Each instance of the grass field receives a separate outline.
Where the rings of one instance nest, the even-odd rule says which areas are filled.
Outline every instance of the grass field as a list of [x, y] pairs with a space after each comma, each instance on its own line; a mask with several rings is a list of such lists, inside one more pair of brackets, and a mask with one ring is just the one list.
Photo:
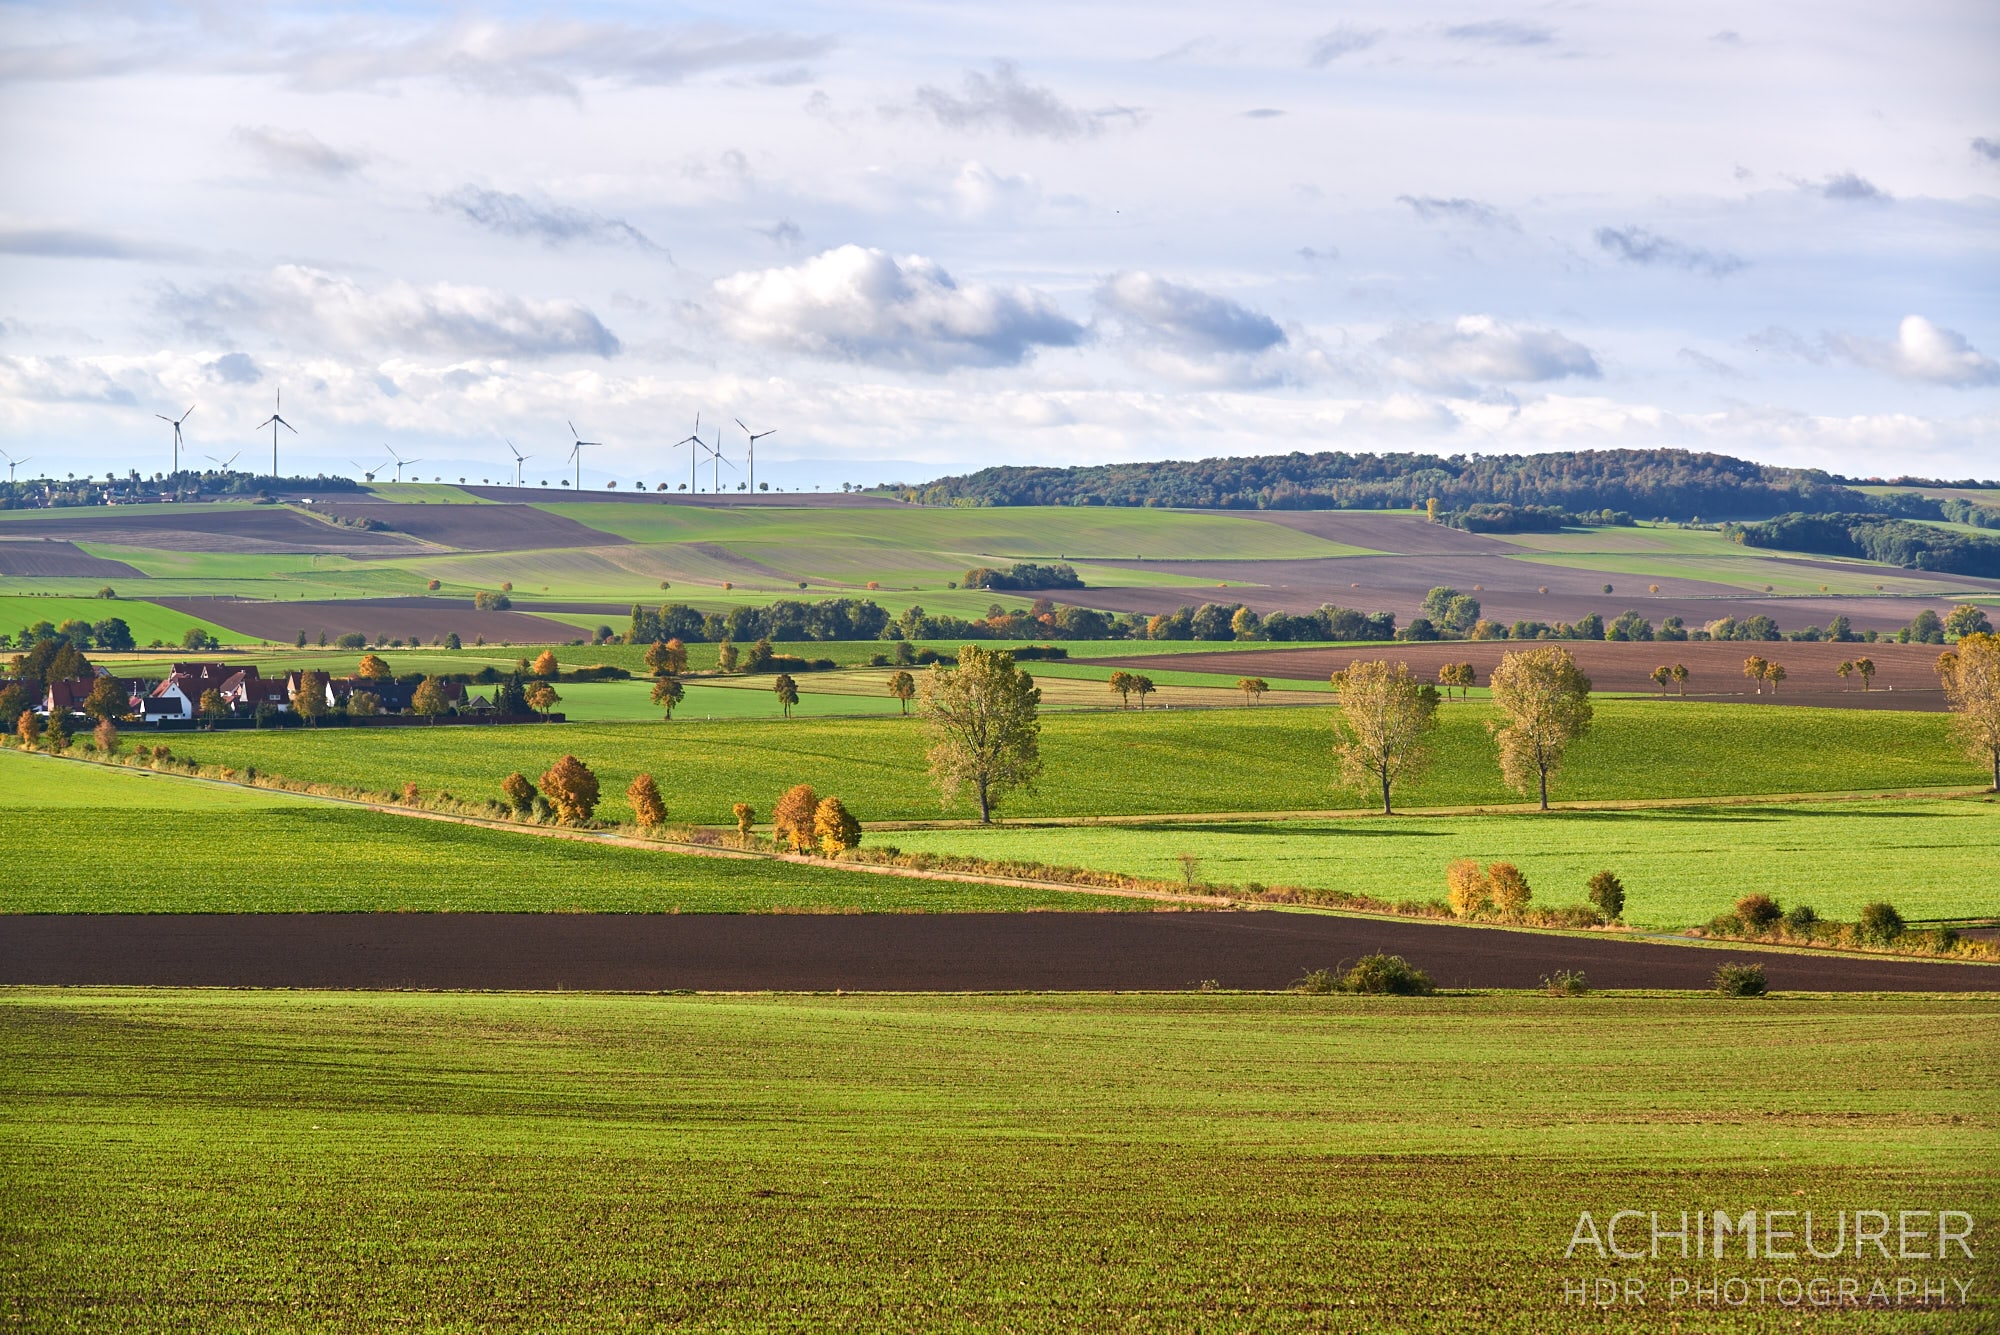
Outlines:
[[1444, 898], [1446, 865], [1460, 857], [1513, 862], [1528, 875], [1538, 905], [1584, 904], [1586, 880], [1601, 868], [1615, 869], [1627, 887], [1626, 921], [1639, 928], [1676, 929], [1705, 922], [1748, 893], [1769, 893], [1784, 905], [1809, 904], [1823, 916], [1852, 921], [1870, 900], [1892, 901], [1907, 918], [2000, 916], [2000, 880], [1983, 873], [2000, 844], [2000, 809], [1990, 798], [1930, 801], [1868, 801], [1552, 813], [1548, 816], [1423, 816], [1300, 822], [1249, 822], [880, 832], [876, 840], [908, 850], [1028, 859], [1171, 880], [1182, 877], [1181, 854], [1199, 857], [1198, 878], [1224, 884], [1294, 885], [1369, 894], [1387, 900]]
[[[405, 782], [487, 798], [511, 769], [535, 775], [566, 751], [596, 767], [607, 795], [605, 815], [623, 817], [623, 788], [641, 768], [655, 774], [677, 819], [726, 824], [733, 801], [750, 801], [761, 810], [798, 781], [841, 796], [862, 820], [935, 819], [941, 811], [925, 776], [923, 732], [917, 719], [572, 724], [502, 729], [297, 730], [176, 734], [173, 749], [184, 758], [378, 790], [400, 789]], [[1749, 708], [1676, 701], [1600, 700], [1596, 727], [1576, 749], [1555, 790], [1556, 801], [1627, 800], [1761, 794], [1873, 791], [1983, 784], [1982, 772], [1947, 741], [1945, 716], [1903, 712]], [[1001, 813], [1018, 817], [1322, 810], [1355, 806], [1361, 800], [1332, 786], [1332, 711], [1265, 706], [1239, 709], [1053, 714], [1043, 721], [1045, 775], [1037, 793], [1008, 801]], [[1515, 803], [1521, 799], [1501, 785], [1485, 706], [1475, 703], [1445, 709], [1432, 773], [1398, 797], [1406, 807]]]
[[71, 619], [93, 623], [116, 616], [125, 620], [138, 644], [146, 645], [158, 638], [170, 645], [179, 644], [190, 627], [198, 627], [221, 640], [240, 640], [243, 636], [218, 625], [148, 602], [122, 598], [15, 596], [0, 595], [0, 628], [17, 637], [19, 630], [45, 620], [58, 626]]
[[[1563, 1256], [1580, 1211], [1716, 1209], [1965, 1209], [1978, 1215], [1978, 1264], [1994, 1247], [2000, 1161], [1967, 1150], [1999, 1133], [2000, 1007], [1990, 1000], [1890, 997], [1769, 999], [1467, 997], [1424, 1000], [1275, 996], [699, 997], [262, 994], [18, 990], [0, 996], [0, 1241], [10, 1322], [23, 1329], [828, 1329], [1621, 1331], [1665, 1329], [1668, 1273], [1714, 1276], [1708, 1261], [1619, 1264]], [[1651, 1281], [1650, 1307], [1599, 1313], [1563, 1307], [1563, 1283], [1605, 1274]], [[1827, 1330], [1972, 1330], [1992, 1307], [1965, 1314], [1849, 1314]], [[1681, 1308], [1676, 1325], [1706, 1331], [1793, 1329], [1800, 1312]], [[1723, 1274], [1897, 1274], [1937, 1264], [1744, 1262], [1732, 1255]], [[1988, 1293], [1990, 1264], [1941, 1267]]]
[[[1149, 908], [1145, 901], [833, 871], [775, 861], [708, 858], [550, 838], [379, 813], [281, 794], [0, 753], [0, 807], [11, 814], [0, 828], [0, 856], [13, 871], [0, 891], [0, 913], [157, 912], [563, 912], [763, 912], [777, 910], [926, 911]], [[77, 875], [77, 857], [83, 848], [95, 866], [116, 868], [116, 874]]]

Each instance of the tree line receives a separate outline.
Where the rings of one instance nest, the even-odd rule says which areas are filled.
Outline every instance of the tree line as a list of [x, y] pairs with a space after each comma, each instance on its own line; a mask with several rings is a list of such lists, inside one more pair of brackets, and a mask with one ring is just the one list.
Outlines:
[[1897, 566], [1987, 578], [2000, 578], [2000, 539], [1962, 533], [1898, 519], [1859, 513], [1791, 513], [1760, 523], [1725, 526], [1725, 533], [1744, 545], [1859, 558]]
[[[1434, 497], [1448, 512], [1478, 505], [1543, 506], [1570, 512], [1611, 510], [1675, 520], [1760, 519], [1791, 512], [1873, 512], [1941, 519], [1942, 503], [1908, 492], [1877, 498], [1824, 471], [1766, 465], [1718, 454], [1671, 449], [1621, 449], [1488, 456], [1327, 452], [1056, 468], [1005, 466], [936, 480], [904, 494], [926, 503], [990, 506], [1051, 505], [1157, 506], [1244, 509], [1422, 508]], [[1960, 486], [1983, 485], [1968, 478]]]

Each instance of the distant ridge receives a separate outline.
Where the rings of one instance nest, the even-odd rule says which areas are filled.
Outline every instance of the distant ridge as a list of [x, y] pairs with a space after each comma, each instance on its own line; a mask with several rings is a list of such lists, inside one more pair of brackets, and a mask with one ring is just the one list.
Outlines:
[[[1546, 505], [1568, 511], [1612, 509], [1644, 518], [1723, 520], [1764, 519], [1787, 513], [1868, 512], [1915, 518], [1942, 518], [1938, 502], [1910, 493], [1881, 497], [1855, 490], [1851, 480], [1819, 470], [1778, 467], [1718, 454], [1671, 449], [1617, 449], [1517, 455], [1358, 454], [1331, 452], [1052, 468], [1005, 466], [936, 480], [915, 489], [919, 500], [930, 504], [1160, 506], [1181, 508], [1312, 509], [1420, 507], [1434, 497], [1446, 511], [1477, 504]], [[1997, 483], [1896, 480], [1905, 485], [1980, 487]]]

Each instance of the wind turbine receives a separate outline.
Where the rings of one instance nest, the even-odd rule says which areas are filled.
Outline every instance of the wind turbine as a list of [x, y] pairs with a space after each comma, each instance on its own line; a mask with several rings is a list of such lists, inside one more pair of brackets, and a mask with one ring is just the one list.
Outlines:
[[31, 461], [31, 457], [25, 457], [18, 460], [5, 451], [0, 451], [0, 456], [5, 458], [9, 467], [9, 479], [10, 485], [15, 479], [15, 469], [20, 465]]
[[572, 422], [567, 422], [572, 433], [573, 441], [573, 446], [570, 458], [575, 461], [575, 489], [580, 492], [581, 449], [586, 446], [595, 447], [601, 447], [602, 442], [584, 441], [576, 430]]
[[350, 461], [351, 465], [362, 473], [366, 482], [373, 483], [376, 473], [380, 469], [372, 470], [356, 461]]
[[722, 452], [721, 447], [723, 439], [722, 429], [719, 427], [716, 447], [710, 447], [703, 443], [703, 448], [708, 450], [712, 457], [716, 466], [714, 470], [714, 493], [719, 495], [721, 491], [720, 484], [720, 467], [726, 465], [731, 467], [732, 471], [736, 471], [733, 464], [729, 464]]
[[754, 472], [754, 447], [757, 440], [776, 432], [776, 428], [760, 433], [754, 433], [739, 419], [735, 419], [738, 425], [744, 429], [748, 438], [747, 460], [748, 464], [748, 489], [754, 495], [756, 488]]
[[421, 459], [404, 459], [385, 443], [384, 448], [390, 454], [396, 465], [396, 482], [401, 483], [401, 473], [403, 468], [422, 462]]
[[183, 444], [182, 423], [194, 410], [196, 405], [191, 404], [178, 420], [161, 414], [155, 414], [159, 419], [170, 423], [173, 428], [173, 452], [174, 472], [179, 473], [179, 454]]
[[689, 489], [690, 495], [698, 493], [698, 487], [696, 469], [699, 457], [698, 450], [708, 448], [699, 435], [699, 413], [697, 413], [694, 433], [678, 442], [672, 447], [691, 446], [690, 455], [690, 480]]
[[241, 450], [224, 459], [220, 459], [215, 456], [204, 456], [218, 465], [220, 471], [227, 474], [236, 459], [240, 456]]
[[523, 486], [522, 477], [522, 467], [525, 461], [534, 456], [522, 454], [509, 438], [506, 442], [515, 459], [516, 467], [516, 476], [515, 487]]
[[279, 476], [278, 467], [278, 429], [280, 425], [298, 435], [295, 428], [281, 416], [282, 392], [278, 389], [274, 414], [258, 427], [270, 426], [272, 430], [272, 476], [274, 480]]

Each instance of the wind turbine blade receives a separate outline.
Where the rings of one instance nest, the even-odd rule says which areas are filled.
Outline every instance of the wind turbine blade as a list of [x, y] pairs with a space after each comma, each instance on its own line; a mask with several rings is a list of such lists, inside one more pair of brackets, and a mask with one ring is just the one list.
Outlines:
[[186, 417], [190, 416], [198, 404], [191, 404], [189, 408], [182, 416], [181, 421], [185, 421]]
[[160, 414], [156, 414], [156, 417], [160, 420], [167, 421], [171, 424], [178, 426], [179, 424], [176, 420]]
[[295, 434], [297, 434], [296, 429], [287, 422], [280, 418], [281, 419], [277, 419], [279, 424], [284, 426], [287, 430], [291, 430]]
[[751, 430], [742, 422], [740, 418], [734, 419], [738, 425], [748, 433]]

